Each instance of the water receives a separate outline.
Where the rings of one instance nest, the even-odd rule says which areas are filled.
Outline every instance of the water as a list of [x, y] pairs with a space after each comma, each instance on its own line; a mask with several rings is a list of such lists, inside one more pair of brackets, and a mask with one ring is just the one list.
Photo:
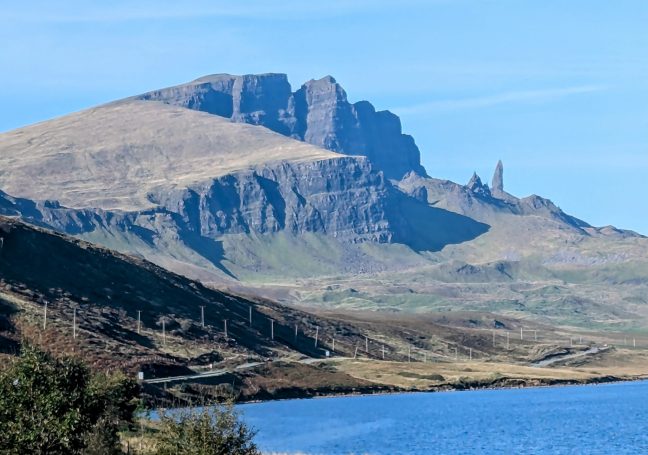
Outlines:
[[648, 381], [602, 385], [461, 392], [427, 393], [280, 401], [238, 406], [245, 421], [258, 430], [256, 441], [263, 452], [322, 454], [473, 454], [648, 454]]

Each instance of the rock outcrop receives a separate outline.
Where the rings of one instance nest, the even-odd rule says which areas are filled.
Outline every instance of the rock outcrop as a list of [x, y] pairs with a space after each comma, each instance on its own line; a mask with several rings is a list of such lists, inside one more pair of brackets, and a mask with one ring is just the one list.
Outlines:
[[503, 164], [501, 160], [499, 160], [496, 166], [496, 168], [493, 176], [491, 188], [491, 192], [494, 197], [501, 197], [504, 193], [503, 170]]
[[285, 74], [266, 74], [237, 76], [220, 74], [201, 78], [187, 84], [154, 91], [139, 95], [136, 99], [160, 101], [229, 118], [233, 121], [261, 125], [281, 134], [336, 152], [348, 155], [360, 155], [368, 157], [376, 168], [384, 172], [387, 178], [399, 179], [409, 172], [427, 175], [420, 162], [420, 152], [411, 136], [402, 134], [400, 119], [390, 111], [378, 111], [367, 101], [350, 103], [343, 88], [330, 76], [317, 80], [308, 81], [293, 93]]
[[490, 189], [475, 172], [465, 186], [450, 181], [418, 176], [414, 174], [409, 174], [402, 180], [398, 184], [401, 189], [412, 197], [420, 199], [421, 194], [425, 194], [429, 203], [433, 205], [471, 218], [490, 225], [501, 223], [500, 215], [535, 216], [555, 221], [561, 226], [568, 230], [573, 230], [582, 235], [597, 234], [589, 224], [564, 212], [550, 200], [534, 195], [519, 199], [503, 190], [503, 167], [500, 162], [497, 166], [494, 181], [497, 189]]
[[475, 171], [469, 182], [467, 183], [466, 188], [473, 193], [480, 196], [488, 198], [491, 197], [491, 192], [487, 184], [484, 184]]

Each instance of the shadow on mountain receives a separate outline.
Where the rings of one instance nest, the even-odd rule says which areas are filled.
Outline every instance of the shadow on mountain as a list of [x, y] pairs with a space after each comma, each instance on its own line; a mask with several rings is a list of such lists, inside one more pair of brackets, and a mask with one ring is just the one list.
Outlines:
[[[160, 209], [173, 218], [174, 223], [178, 230], [178, 234], [182, 242], [190, 249], [205, 259], [226, 275], [236, 280], [236, 278], [222, 263], [224, 256], [224, 248], [222, 242], [217, 240], [206, 237], [195, 231], [194, 229], [200, 229], [201, 223], [199, 212], [198, 210], [188, 210], [189, 214], [189, 222], [185, 221], [179, 214]], [[195, 192], [190, 191], [191, 197], [187, 203], [188, 207], [197, 207], [199, 197]]]
[[192, 231], [187, 230], [183, 230], [181, 234], [182, 241], [191, 249], [208, 261], [215, 267], [228, 276], [234, 279], [238, 278], [228, 270], [222, 263], [224, 256], [224, 249], [222, 241], [212, 239], [199, 235]]
[[393, 210], [399, 212], [391, 219], [400, 219], [402, 223], [395, 228], [393, 242], [405, 244], [417, 252], [428, 251], [439, 251], [449, 245], [470, 241], [489, 231], [490, 226], [463, 215], [433, 207], [426, 203], [403, 194], [399, 199]]

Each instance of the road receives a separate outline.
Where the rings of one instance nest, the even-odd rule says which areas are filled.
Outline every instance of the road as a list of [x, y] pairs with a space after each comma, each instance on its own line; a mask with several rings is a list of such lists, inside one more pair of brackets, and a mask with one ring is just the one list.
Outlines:
[[188, 375], [177, 376], [160, 378], [144, 379], [143, 382], [149, 384], [156, 384], [172, 382], [181, 382], [204, 378], [215, 377], [231, 373], [256, 367], [263, 364], [263, 362], [247, 362], [249, 363], [242, 364], [234, 368], [228, 369], [222, 369], [214, 370]]
[[594, 346], [584, 351], [577, 352], [572, 354], [552, 356], [543, 360], [538, 361], [531, 364], [536, 367], [545, 367], [561, 361], [568, 360], [595, 354], [605, 351], [610, 348]]
[[[144, 379], [143, 382], [149, 384], [158, 384], [163, 383], [188, 381], [196, 379], [214, 377], [252, 368], [263, 364], [265, 362], [248, 362], [233, 368], [218, 369], [194, 374], [159, 378]], [[347, 359], [347, 357], [332, 357], [330, 358], [307, 358], [299, 360], [284, 358], [276, 359], [273, 361], [283, 361], [300, 363], [305, 364], [313, 364], [335, 360]]]

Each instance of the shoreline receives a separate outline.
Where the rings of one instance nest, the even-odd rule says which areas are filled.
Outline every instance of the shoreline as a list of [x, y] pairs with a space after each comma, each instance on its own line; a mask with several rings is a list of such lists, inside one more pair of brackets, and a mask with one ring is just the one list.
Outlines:
[[258, 404], [277, 401], [340, 398], [365, 397], [379, 395], [392, 395], [426, 393], [442, 393], [467, 392], [489, 390], [506, 390], [536, 388], [569, 387], [599, 385], [619, 383], [648, 381], [648, 376], [625, 377], [607, 376], [602, 376], [584, 380], [551, 380], [546, 383], [540, 379], [538, 384], [535, 379], [501, 378], [505, 380], [519, 381], [516, 385], [492, 384], [478, 385], [478, 380], [473, 383], [466, 383], [466, 387], [447, 384], [433, 387], [429, 389], [416, 389], [382, 390], [378, 387], [373, 391], [369, 389], [358, 392], [339, 392], [307, 394], [265, 399], [237, 400], [234, 405]]

